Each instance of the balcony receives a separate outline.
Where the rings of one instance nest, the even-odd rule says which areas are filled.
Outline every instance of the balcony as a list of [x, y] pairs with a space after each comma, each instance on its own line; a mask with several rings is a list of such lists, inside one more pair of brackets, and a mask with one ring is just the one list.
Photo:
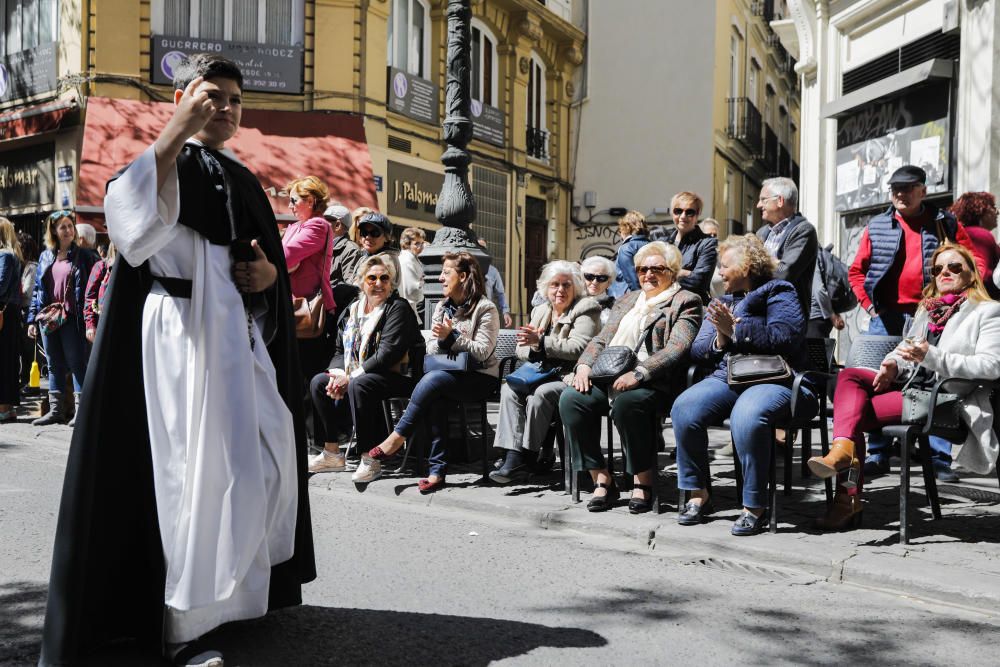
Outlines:
[[790, 177], [792, 173], [792, 168], [791, 155], [788, 149], [784, 144], [780, 144], [778, 150], [778, 175], [784, 177]]
[[765, 131], [764, 154], [763, 163], [765, 175], [769, 177], [778, 175], [778, 148], [779, 144], [777, 135], [769, 125], [765, 125]]
[[528, 126], [526, 132], [526, 138], [527, 152], [528, 156], [540, 160], [547, 161], [549, 158], [549, 145], [550, 133], [546, 130]]
[[775, 18], [774, 5], [775, 4], [774, 0], [754, 0], [751, 4], [751, 10], [754, 16], [762, 17], [767, 25]]
[[753, 156], [762, 156], [764, 147], [762, 131], [763, 125], [762, 117], [759, 111], [747, 97], [727, 98], [728, 110], [727, 136], [737, 140], [744, 144]]

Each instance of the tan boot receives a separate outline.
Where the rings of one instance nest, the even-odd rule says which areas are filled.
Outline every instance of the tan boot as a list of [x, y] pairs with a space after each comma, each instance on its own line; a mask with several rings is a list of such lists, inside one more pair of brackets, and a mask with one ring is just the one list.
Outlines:
[[815, 523], [818, 529], [826, 531], [839, 531], [848, 528], [857, 528], [861, 526], [863, 507], [859, 495], [849, 495], [838, 487], [833, 504], [825, 516], [817, 519]]
[[810, 471], [820, 479], [826, 479], [834, 476], [839, 472], [849, 467], [858, 465], [858, 461], [855, 457], [855, 445], [852, 440], [845, 438], [838, 438], [833, 441], [829, 452], [826, 456], [810, 458], [807, 463]]

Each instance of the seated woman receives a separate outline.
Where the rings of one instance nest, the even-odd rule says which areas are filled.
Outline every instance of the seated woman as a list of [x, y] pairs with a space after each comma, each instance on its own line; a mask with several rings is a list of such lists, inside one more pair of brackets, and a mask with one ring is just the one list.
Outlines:
[[[325, 433], [324, 451], [309, 460], [309, 471], [315, 473], [345, 470], [345, 457], [340, 451], [340, 444], [348, 437], [353, 423], [359, 447], [367, 448], [384, 439], [387, 433], [381, 403], [382, 399], [409, 396], [415, 382], [403, 373], [410, 351], [422, 341], [415, 315], [406, 300], [397, 293], [398, 279], [391, 261], [377, 254], [362, 261], [358, 270], [360, 293], [339, 319], [339, 335], [335, 336], [335, 352], [327, 371], [315, 375], [310, 382], [310, 396]], [[372, 465], [369, 472], [370, 480], [381, 474], [380, 466]]]
[[[678, 515], [680, 525], [698, 524], [713, 511], [707, 488], [709, 469], [707, 428], [730, 417], [732, 438], [743, 472], [743, 511], [730, 531], [737, 536], [758, 534], [767, 524], [767, 489], [772, 423], [789, 417], [792, 379], [733, 388], [726, 382], [730, 354], [781, 355], [794, 371], [804, 369], [806, 361], [804, 320], [794, 287], [789, 282], [772, 279], [776, 264], [756, 235], [728, 237], [720, 246], [720, 270], [727, 295], [710, 303], [706, 317], [692, 349], [692, 360], [714, 366], [711, 374], [682, 393], [674, 404], [671, 414], [677, 448], [678, 484], [680, 489], [690, 491], [690, 500]], [[803, 387], [801, 399], [806, 412], [815, 410], [817, 403], [811, 388]]]
[[611, 260], [600, 256], [591, 256], [584, 260], [581, 265], [584, 283], [586, 287], [586, 294], [596, 300], [601, 309], [600, 322], [602, 328], [607, 322], [616, 299], [608, 292], [615, 275], [615, 265]]
[[[601, 451], [601, 418], [610, 412], [621, 438], [626, 471], [634, 476], [633, 493], [629, 508], [631, 513], [643, 513], [652, 510], [651, 494], [656, 475], [656, 448], [661, 416], [677, 393], [671, 389], [680, 383], [702, 315], [702, 302], [698, 296], [681, 288], [674, 278], [681, 266], [682, 256], [676, 247], [654, 241], [640, 248], [634, 258], [634, 267], [640, 280], [640, 289], [629, 293], [617, 301], [607, 324], [585, 349], [577, 364], [571, 387], [561, 394], [559, 409], [576, 470], [588, 470], [595, 484], [594, 494], [587, 507], [590, 512], [609, 510], [620, 497]], [[634, 347], [645, 338], [647, 342], [638, 348], [639, 363], [635, 370], [619, 377], [608, 387], [598, 387], [590, 382], [591, 368], [602, 350], [610, 346]], [[652, 324], [650, 335], [643, 335]]]
[[362, 461], [352, 478], [356, 482], [370, 481], [371, 470], [378, 468], [379, 462], [395, 453], [416, 431], [422, 420], [427, 420], [431, 439], [428, 458], [429, 476], [417, 482], [421, 493], [432, 493], [444, 487], [446, 478], [445, 448], [448, 430], [448, 412], [456, 401], [486, 400], [497, 388], [498, 362], [495, 353], [500, 323], [499, 312], [485, 294], [483, 274], [477, 260], [467, 252], [443, 254], [440, 279], [443, 297], [437, 305], [432, 318], [431, 337], [426, 346], [427, 355], [449, 354], [469, 359], [466, 370], [428, 370], [430, 360], [425, 358], [425, 372], [411, 394], [408, 405], [396, 427], [383, 442], [362, 456]]
[[518, 329], [516, 355], [522, 361], [541, 362], [544, 369], [554, 369], [559, 373], [556, 378], [537, 387], [528, 396], [516, 392], [506, 383], [501, 390], [499, 419], [494, 446], [507, 450], [504, 462], [500, 468], [490, 473], [490, 479], [499, 484], [507, 484], [526, 473], [538, 458], [539, 452], [550, 426], [561, 394], [571, 379], [573, 367], [586, 346], [598, 331], [601, 308], [594, 299], [587, 297], [582, 274], [577, 264], [563, 260], [557, 260], [543, 266], [537, 285], [538, 292], [546, 296], [546, 302], [533, 308], [529, 324]]
[[[882, 361], [878, 372], [863, 368], [844, 369], [838, 377], [834, 401], [833, 442], [828, 456], [808, 460], [809, 469], [820, 478], [828, 478], [853, 468], [845, 483], [838, 484], [833, 506], [816, 524], [823, 530], [838, 530], [859, 522], [862, 510], [860, 499], [863, 478], [860, 462], [864, 460], [864, 433], [888, 425], [901, 423], [903, 400], [899, 382], [916, 374], [912, 381], [930, 389], [938, 379], [949, 377], [992, 381], [1000, 378], [1000, 305], [989, 298], [970, 252], [960, 245], [947, 243], [936, 249], [931, 262], [933, 281], [924, 288], [924, 295], [906, 339]], [[989, 388], [984, 388], [963, 399], [961, 417], [969, 432], [955, 462], [976, 473], [987, 474], [994, 469], [1000, 445], [992, 428], [993, 418]]]

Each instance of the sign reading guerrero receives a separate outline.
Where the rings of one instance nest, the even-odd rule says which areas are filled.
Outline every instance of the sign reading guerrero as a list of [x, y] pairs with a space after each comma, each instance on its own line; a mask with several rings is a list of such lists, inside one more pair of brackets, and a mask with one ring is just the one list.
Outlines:
[[0, 101], [23, 98], [57, 89], [57, 79], [55, 49], [55, 43], [45, 43], [36, 47], [4, 56], [0, 53]]
[[387, 68], [389, 109], [413, 119], [437, 125], [439, 121], [439, 106], [438, 87], [429, 81], [409, 74], [393, 67]]
[[283, 45], [236, 42], [208, 39], [154, 35], [151, 40], [151, 68], [153, 83], [170, 85], [173, 80], [173, 69], [188, 55], [201, 52], [215, 53], [234, 61], [241, 69], [244, 80], [244, 90], [298, 94], [303, 91], [303, 47]]
[[5, 151], [0, 166], [0, 211], [20, 212], [26, 209], [39, 209], [50, 208], [55, 200], [54, 144], [49, 143]]
[[436, 223], [435, 209], [444, 179], [443, 174], [429, 171], [394, 162], [389, 160], [387, 165], [388, 185], [387, 197], [388, 203], [388, 212], [390, 216], [401, 216], [412, 219]]
[[501, 147], [505, 145], [504, 139], [505, 117], [502, 111], [494, 107], [473, 99], [470, 106], [473, 124], [473, 138]]

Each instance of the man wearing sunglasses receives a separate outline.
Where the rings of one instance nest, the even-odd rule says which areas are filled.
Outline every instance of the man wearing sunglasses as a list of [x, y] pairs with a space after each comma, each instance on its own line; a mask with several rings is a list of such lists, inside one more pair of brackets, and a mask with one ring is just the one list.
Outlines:
[[[949, 211], [940, 209], [926, 201], [926, 173], [920, 167], [908, 165], [899, 168], [888, 179], [892, 204], [888, 209], [870, 219], [861, 237], [855, 258], [849, 269], [849, 280], [860, 305], [871, 317], [868, 334], [900, 336], [906, 332], [922, 298], [922, 290], [931, 278], [931, 257], [941, 243], [947, 241], [956, 242], [973, 251], [972, 241], [964, 228]], [[865, 476], [887, 473], [889, 469], [889, 442], [880, 436], [871, 436], [868, 443]], [[955, 475], [951, 470], [950, 442], [938, 438], [931, 438], [935, 466], [942, 480]], [[978, 266], [981, 276], [984, 267]]]
[[651, 235], [652, 241], [661, 240], [674, 245], [681, 251], [683, 259], [682, 267], [676, 276], [682, 288], [696, 293], [706, 305], [710, 299], [711, 282], [716, 269], [718, 250], [718, 240], [703, 231], [698, 223], [703, 201], [696, 193], [684, 191], [674, 195], [671, 204], [674, 229], [667, 231], [662, 227], [657, 228]]
[[818, 249], [818, 239], [816, 229], [798, 210], [798, 192], [796, 184], [789, 178], [779, 177], [765, 180], [762, 185], [757, 206], [766, 225], [756, 232], [768, 251], [779, 263], [773, 277], [790, 282], [795, 288], [804, 318], [808, 321], [812, 296], [813, 280]]

